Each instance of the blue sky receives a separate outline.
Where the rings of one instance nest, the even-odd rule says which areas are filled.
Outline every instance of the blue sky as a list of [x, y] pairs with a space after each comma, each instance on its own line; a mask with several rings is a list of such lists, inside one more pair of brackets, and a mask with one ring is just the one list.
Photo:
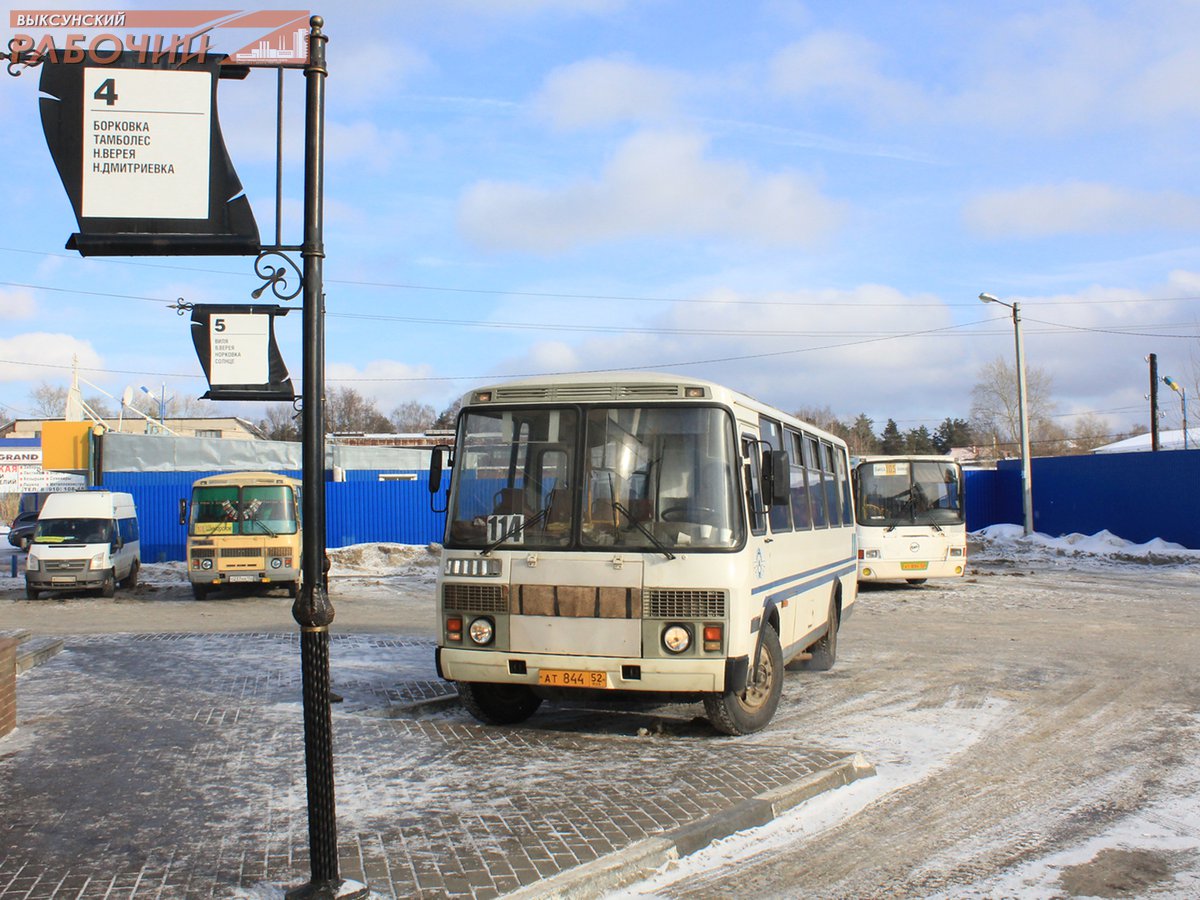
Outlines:
[[[1014, 354], [1009, 311], [976, 300], [981, 290], [1022, 304], [1027, 361], [1050, 372], [1061, 424], [1095, 411], [1116, 431], [1148, 420], [1148, 352], [1195, 396], [1200, 359], [1200, 90], [1200, 7], [1193, 3], [717, 2], [670, 0], [442, 0], [435, 2], [360, 3], [324, 11], [328, 44], [326, 207], [327, 375], [331, 386], [349, 386], [376, 400], [383, 413], [412, 398], [442, 408], [474, 385], [508, 376], [616, 368], [665, 370], [721, 381], [785, 409], [828, 406], [841, 417], [895, 418], [904, 429], [969, 414], [970, 392], [984, 361]], [[37, 73], [0, 81], [0, 176], [6, 201], [0, 236], [0, 417], [25, 415], [33, 385], [67, 383], [73, 356], [85, 378], [117, 397], [129, 383], [197, 397], [207, 388], [175, 301], [245, 303], [258, 283], [250, 258], [82, 259], [62, 247], [77, 226], [45, 146], [36, 107]], [[267, 241], [274, 235], [274, 73], [258, 69], [244, 82], [221, 82], [218, 101], [225, 139]], [[284, 242], [300, 241], [303, 76], [287, 74]], [[279, 324], [280, 347], [300, 390], [300, 315]], [[1180, 426], [1177, 398], [1165, 391], [1163, 428]], [[260, 406], [226, 403], [211, 411], [258, 417]], [[152, 3], [119, 7], [160, 9], [211, 5]]]

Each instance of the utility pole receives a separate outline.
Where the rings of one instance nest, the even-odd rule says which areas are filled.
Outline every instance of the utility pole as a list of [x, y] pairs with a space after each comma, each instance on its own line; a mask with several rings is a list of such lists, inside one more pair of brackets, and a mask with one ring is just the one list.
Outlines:
[[1160, 447], [1158, 409], [1158, 388], [1157, 357], [1155, 353], [1150, 353], [1146, 358], [1149, 364], [1150, 386], [1150, 419], [1151, 447], [1152, 451], [1158, 451]]

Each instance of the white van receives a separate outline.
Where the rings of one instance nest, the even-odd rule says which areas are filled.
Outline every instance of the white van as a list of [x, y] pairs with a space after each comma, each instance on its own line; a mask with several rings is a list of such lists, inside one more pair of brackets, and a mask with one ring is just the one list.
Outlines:
[[140, 564], [139, 528], [132, 494], [99, 490], [51, 494], [46, 500], [40, 512], [26, 561], [26, 596], [33, 601], [43, 591], [67, 591], [98, 590], [103, 597], [113, 597], [118, 581], [126, 588], [136, 586]]

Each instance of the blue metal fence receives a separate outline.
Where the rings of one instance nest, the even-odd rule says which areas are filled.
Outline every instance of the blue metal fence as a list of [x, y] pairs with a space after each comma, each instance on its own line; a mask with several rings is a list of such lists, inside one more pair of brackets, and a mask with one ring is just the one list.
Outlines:
[[[431, 511], [427, 472], [385, 473], [390, 476], [403, 475], [407, 480], [379, 480], [380, 473], [356, 472], [356, 478], [342, 482], [326, 482], [326, 544], [333, 548], [359, 543], [389, 543], [424, 544], [442, 541], [445, 516]], [[109, 472], [104, 475], [104, 489], [131, 493], [138, 508], [142, 557], [147, 563], [184, 560], [187, 528], [179, 523], [179, 500], [189, 498], [192, 482], [215, 472], [182, 472]], [[299, 478], [300, 472], [280, 473]], [[444, 506], [444, 491], [439, 500], [439, 507]]]
[[[1170, 451], [1036, 458], [1031, 461], [1034, 530], [1054, 536], [1076, 533], [1091, 534], [1104, 530], [1139, 544], [1157, 537], [1200, 550], [1200, 517], [1194, 509], [1200, 498], [1200, 450]], [[967, 471], [965, 475], [967, 527], [973, 531], [996, 523], [1022, 523], [1020, 471], [1019, 460], [1002, 461], [996, 471]]]

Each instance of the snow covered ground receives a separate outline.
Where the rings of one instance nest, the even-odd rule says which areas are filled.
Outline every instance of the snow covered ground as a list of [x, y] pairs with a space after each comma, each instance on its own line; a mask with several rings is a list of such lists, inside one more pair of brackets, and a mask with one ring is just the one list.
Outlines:
[[[1006, 698], [990, 697], [981, 703], [916, 708], [901, 703], [884, 716], [878, 707], [846, 707], [829, 720], [781, 719], [782, 736], [830, 746], [854, 746], [876, 766], [877, 774], [815, 798], [761, 828], [731, 836], [670, 865], [651, 878], [617, 893], [613, 897], [668, 897], [687, 892], [686, 884], [708, 873], [714, 878], [750, 857], [774, 851], [797, 854], [804, 842], [827, 832], [886, 797], [927, 780], [1009, 724], [1014, 711]], [[1064, 896], [1064, 880], [1074, 868], [1120, 853], [1127, 860], [1142, 851], [1170, 852], [1187, 861], [1176, 869], [1169, 887], [1157, 884], [1153, 897], [1200, 897], [1200, 716], [1193, 712], [1185, 729], [1192, 751], [1173, 771], [1155, 800], [1132, 814], [1120, 817], [1084, 843], [1025, 862], [950, 893], [929, 893], [932, 898], [971, 896], [1048, 898]], [[1113, 573], [1148, 573], [1186, 587], [1193, 584], [1200, 603], [1200, 552], [1159, 540], [1136, 545], [1105, 532], [1094, 535], [1023, 535], [1020, 525], [996, 525], [971, 534], [971, 565], [994, 574]], [[438, 548], [385, 545], [357, 545], [331, 551], [331, 582], [349, 579], [357, 585], [377, 585], [380, 592], [413, 591], [430, 596], [438, 565]], [[186, 578], [182, 563], [145, 565], [142, 580], [149, 584], [182, 584]], [[890, 603], [941, 603], [940, 596], [924, 590], [865, 598], [881, 608]], [[10, 578], [9, 549], [0, 527], [0, 588], [19, 589], [20, 580]], [[348, 808], [340, 812], [352, 820], [356, 811]], [[847, 641], [846, 650], [853, 655], [854, 643]]]

